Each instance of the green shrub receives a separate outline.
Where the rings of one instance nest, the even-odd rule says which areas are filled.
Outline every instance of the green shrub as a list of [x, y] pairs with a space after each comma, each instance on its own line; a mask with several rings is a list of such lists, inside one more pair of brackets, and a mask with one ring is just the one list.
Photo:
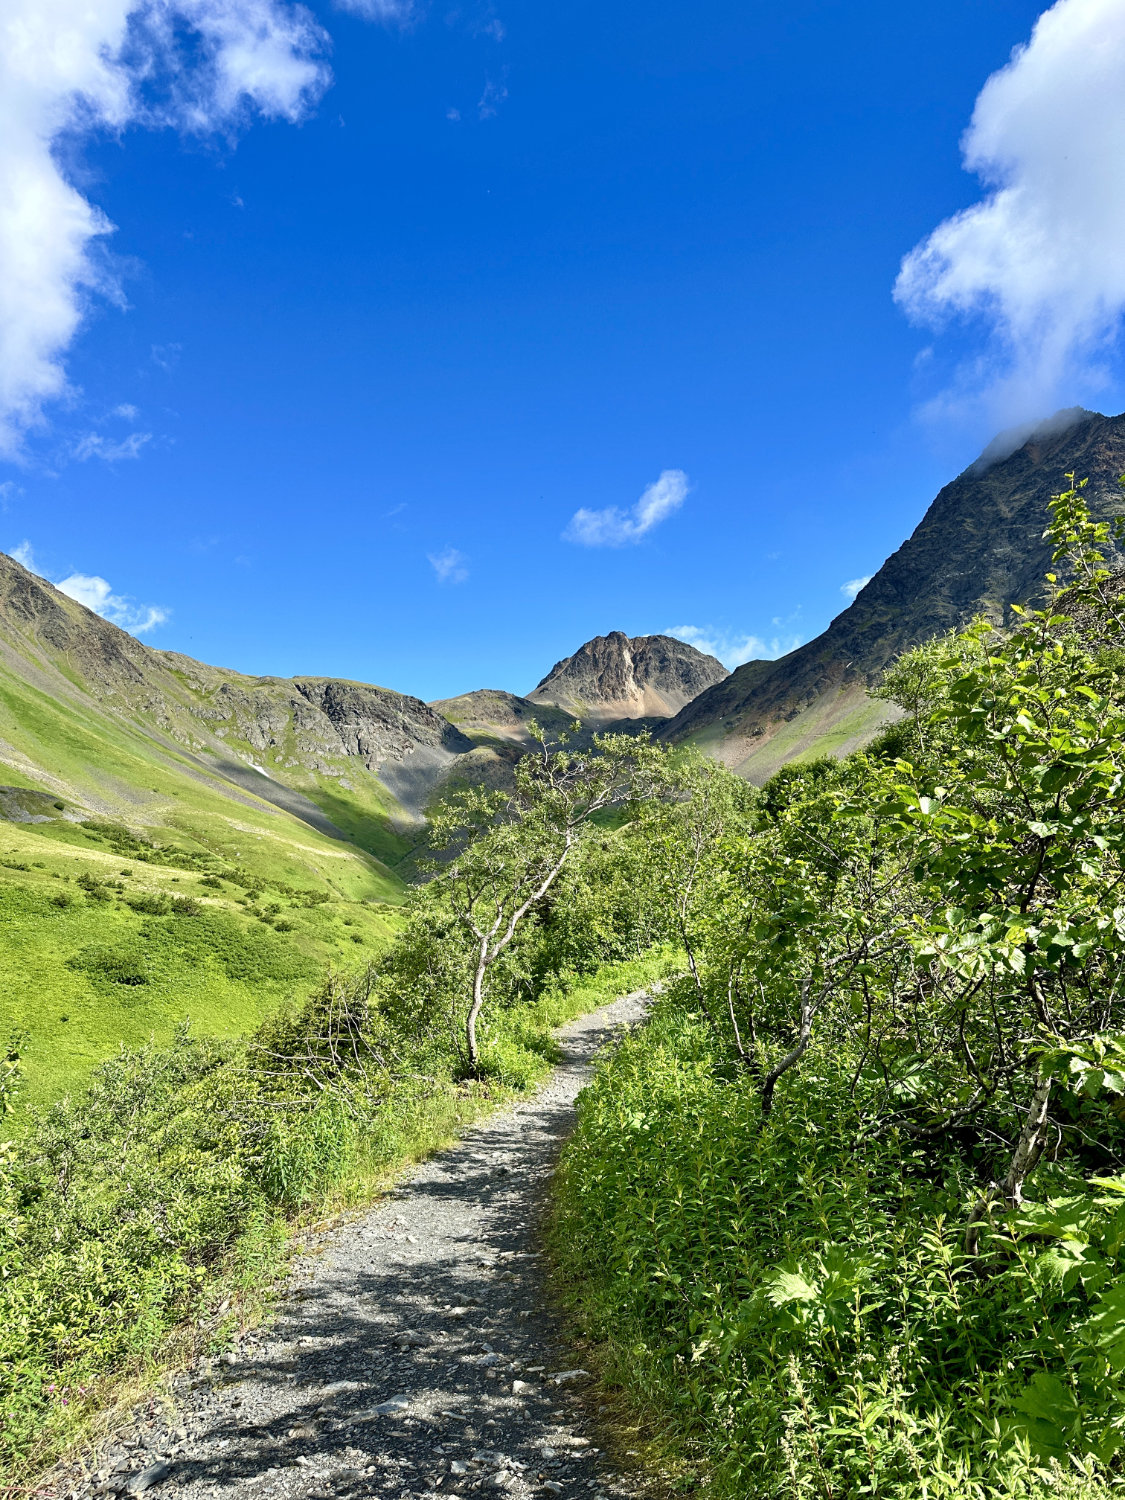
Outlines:
[[120, 885], [112, 886], [88, 872], [84, 872], [77, 877], [76, 883], [85, 891], [88, 900], [99, 903], [111, 902], [114, 889], [124, 889]]
[[[1052, 1458], [1093, 1474], [1081, 1494], [1106, 1495], [1096, 1461], [1113, 1453], [1123, 1414], [1121, 1395], [1096, 1346], [1106, 1325], [1120, 1338], [1114, 1277], [1125, 1287], [1125, 1178], [1091, 1198], [1080, 1179], [1058, 1167], [1043, 1190], [1044, 1208], [994, 1234], [983, 1266], [964, 1252], [961, 1235], [973, 1174], [954, 1146], [905, 1152], [894, 1137], [855, 1149], [856, 1112], [846, 1060], [821, 1058], [789, 1091], [786, 1111], [762, 1122], [757, 1090], [739, 1078], [723, 1079], [707, 1023], [672, 1000], [661, 1002], [648, 1029], [624, 1040], [581, 1100], [578, 1129], [564, 1155], [552, 1241], [566, 1293], [586, 1335], [600, 1344], [608, 1378], [625, 1384], [685, 1453], [703, 1461], [722, 1496], [867, 1495], [909, 1500], [921, 1495], [1046, 1495]], [[1083, 1402], [1070, 1394], [1075, 1369], [1085, 1369]]]
[[151, 976], [144, 954], [120, 945], [112, 947], [99, 945], [91, 945], [80, 950], [65, 961], [67, 967], [74, 971], [85, 975], [96, 983], [121, 985], [133, 987], [149, 984]]
[[166, 915], [171, 911], [172, 907], [171, 899], [164, 893], [154, 892], [142, 892], [126, 897], [126, 904], [135, 912], [145, 915]]

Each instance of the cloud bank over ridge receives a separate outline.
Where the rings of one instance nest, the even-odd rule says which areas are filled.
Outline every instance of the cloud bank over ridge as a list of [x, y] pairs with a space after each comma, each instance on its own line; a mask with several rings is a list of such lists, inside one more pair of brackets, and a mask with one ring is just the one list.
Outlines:
[[703, 653], [715, 657], [731, 670], [752, 660], [774, 660], [791, 652], [803, 643], [800, 635], [775, 636], [768, 640], [752, 634], [739, 634], [716, 630], [711, 627], [698, 627], [691, 625], [668, 627], [666, 634], [690, 644]]
[[987, 331], [986, 348], [962, 367], [951, 389], [928, 402], [930, 416], [961, 416], [982, 400], [994, 427], [1037, 416], [1107, 382], [1106, 360], [1119, 331], [1125, 306], [1125, 197], [1120, 190], [1121, 164], [1125, 159], [1125, 4], [1120, 0], [1059, 0], [1038, 19], [1029, 42], [1015, 50], [1008, 64], [986, 80], [962, 143], [964, 166], [990, 190], [982, 200], [944, 221], [904, 259], [895, 288], [895, 298], [913, 320], [940, 330], [957, 319], [976, 321]]
[[[59, 591], [132, 634], [140, 635], [168, 621], [171, 612], [160, 606], [139, 604], [130, 597], [115, 594], [109, 582], [100, 576], [74, 572], [59, 580], [53, 580]], [[25, 540], [9, 550], [9, 555], [29, 571], [43, 577], [49, 576], [37, 565], [30, 542]]]

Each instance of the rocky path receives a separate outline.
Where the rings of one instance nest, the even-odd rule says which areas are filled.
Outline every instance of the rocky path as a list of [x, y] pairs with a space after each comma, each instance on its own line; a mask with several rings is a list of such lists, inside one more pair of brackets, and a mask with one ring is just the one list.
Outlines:
[[96, 1468], [80, 1483], [72, 1473], [53, 1492], [64, 1495], [152, 1493], [153, 1500], [192, 1500], [231, 1495], [299, 1500], [370, 1495], [428, 1500], [473, 1491], [500, 1491], [514, 1499], [560, 1496], [598, 1500], [629, 1492], [587, 1429], [582, 1393], [587, 1378], [571, 1364], [543, 1296], [537, 1229], [547, 1182], [595, 1050], [644, 1013], [646, 995], [639, 991], [574, 1022], [558, 1034], [565, 1058], [538, 1095], [488, 1119], [364, 1215], [321, 1237], [298, 1262], [272, 1325], [247, 1337], [234, 1353], [180, 1381], [177, 1414], [160, 1420], [140, 1418], [95, 1460]]

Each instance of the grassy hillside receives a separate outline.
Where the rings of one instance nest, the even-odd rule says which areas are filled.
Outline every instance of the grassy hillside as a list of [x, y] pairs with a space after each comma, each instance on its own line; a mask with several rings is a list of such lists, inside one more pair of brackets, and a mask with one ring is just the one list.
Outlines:
[[334, 679], [256, 677], [150, 649], [0, 553], [0, 764], [7, 784], [41, 791], [62, 802], [67, 817], [112, 817], [135, 826], [179, 826], [190, 816], [207, 841], [222, 843], [230, 826], [249, 820], [255, 833], [295, 824], [322, 850], [324, 839], [354, 845], [390, 866], [410, 852], [422, 831], [422, 811], [449, 768], [473, 746], [455, 727], [419, 700], [377, 686]]
[[328, 965], [345, 966], [379, 951], [397, 927], [397, 886], [365, 855], [346, 848], [321, 848], [246, 828], [230, 830], [222, 859], [186, 831], [194, 820], [185, 814], [182, 826], [157, 839], [105, 821], [0, 825], [0, 1041], [19, 1052], [24, 1076], [21, 1105], [40, 1105], [81, 1084], [93, 1067], [120, 1047], [167, 1041], [185, 1019], [206, 1035], [233, 1036], [250, 1029], [281, 1004], [304, 997]]

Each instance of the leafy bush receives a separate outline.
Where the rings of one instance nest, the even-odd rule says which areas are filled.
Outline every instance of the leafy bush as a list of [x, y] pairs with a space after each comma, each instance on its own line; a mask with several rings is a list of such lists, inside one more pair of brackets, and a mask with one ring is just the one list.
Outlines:
[[140, 892], [126, 897], [126, 904], [135, 912], [145, 915], [166, 915], [171, 911], [172, 907], [171, 899], [163, 892]]
[[1125, 595], [1102, 563], [1110, 528], [1091, 523], [1076, 485], [1053, 501], [1050, 534], [1065, 584], [1050, 576], [1048, 604], [1002, 634], [983, 622], [907, 655], [889, 672], [885, 689], [907, 712], [865, 755], [788, 768], [756, 796], [736, 793], [718, 770], [685, 762], [680, 793], [646, 810], [658, 881], [689, 956], [689, 975], [666, 996], [649, 1031], [626, 1041], [586, 1097], [562, 1177], [555, 1249], [573, 1302], [611, 1371], [645, 1404], [683, 1459], [711, 1470], [721, 1494], [919, 1496], [1107, 1495], [1125, 1483], [1125, 905]]
[[147, 985], [150, 981], [150, 973], [143, 953], [138, 953], [120, 945], [112, 947], [97, 945], [91, 945], [80, 950], [65, 961], [68, 968], [84, 974], [96, 982], [134, 986]]

